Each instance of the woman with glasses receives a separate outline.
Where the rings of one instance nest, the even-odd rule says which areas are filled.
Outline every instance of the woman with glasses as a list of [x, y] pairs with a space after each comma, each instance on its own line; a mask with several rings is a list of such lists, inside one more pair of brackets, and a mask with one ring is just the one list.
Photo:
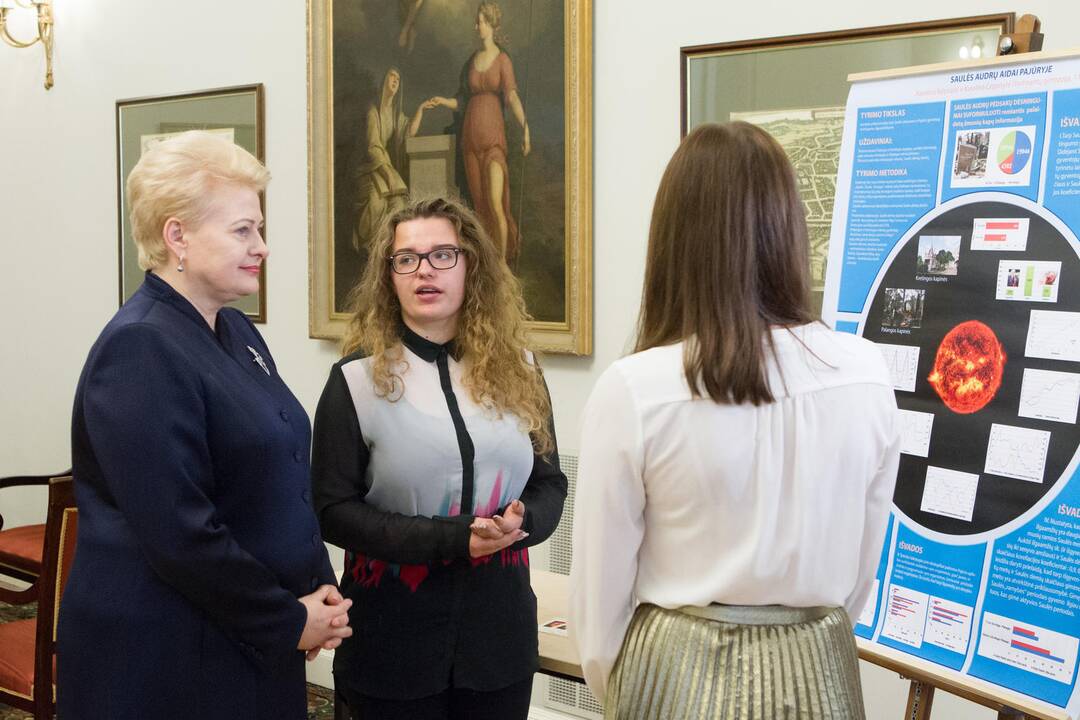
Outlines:
[[353, 297], [355, 310], [344, 341], [345, 357], [333, 367], [316, 412], [312, 463], [315, 500], [325, 539], [347, 550], [341, 591], [354, 602], [351, 624], [356, 634], [335, 653], [335, 680], [354, 716], [368, 719], [527, 718], [533, 674], [538, 666], [535, 598], [530, 587], [527, 548], [548, 538], [559, 522], [567, 486], [559, 465], [549, 398], [543, 377], [526, 345], [524, 307], [519, 286], [474, 214], [459, 203], [441, 198], [414, 202], [385, 219]]
[[782, 147], [760, 127], [738, 123], [701, 126], [685, 138], [663, 174], [652, 213], [636, 351], [606, 369], [585, 407], [575, 514], [569, 619], [589, 687], [605, 701], [606, 717], [622, 720], [861, 718], [864, 713], [852, 626], [870, 595], [884, 537], [899, 457], [898, 417], [889, 372], [874, 344], [816, 323], [810, 309], [807, 229], [795, 175]]

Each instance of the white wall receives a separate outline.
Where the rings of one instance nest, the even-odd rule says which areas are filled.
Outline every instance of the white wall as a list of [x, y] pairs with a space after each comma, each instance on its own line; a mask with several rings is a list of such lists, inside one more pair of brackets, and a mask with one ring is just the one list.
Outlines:
[[[311, 413], [336, 351], [332, 344], [307, 338], [307, 265], [305, 7], [303, 1], [211, 0], [121, 2], [117, 0], [56, 0], [56, 86], [47, 93], [42, 89], [43, 62], [39, 48], [19, 51], [0, 45], [0, 339], [0, 473], [49, 472], [68, 465], [70, 403], [85, 353], [116, 307], [117, 249], [115, 100], [258, 82], [266, 85], [267, 163], [275, 177], [268, 191], [267, 227], [272, 253], [268, 268], [268, 324], [263, 329], [280, 370]], [[907, 0], [901, 3], [868, 3], [851, 0], [800, 3], [763, 0], [739, 5], [711, 0], [595, 0], [595, 255], [594, 358], [549, 358], [545, 360], [562, 448], [576, 452], [579, 413], [599, 372], [624, 352], [631, 336], [639, 296], [649, 211], [659, 176], [679, 137], [679, 46], [1015, 10], [1042, 17], [1050, 51], [1080, 45], [1080, 4], [1073, 0], [1038, 0], [1021, 9], [1003, 0]], [[870, 718], [898, 717], [902, 711], [905, 685], [881, 669], [864, 672]], [[0, 507], [10, 525], [43, 516], [41, 493], [4, 491]], [[991, 718], [989, 712], [941, 694], [935, 702], [938, 718]]]

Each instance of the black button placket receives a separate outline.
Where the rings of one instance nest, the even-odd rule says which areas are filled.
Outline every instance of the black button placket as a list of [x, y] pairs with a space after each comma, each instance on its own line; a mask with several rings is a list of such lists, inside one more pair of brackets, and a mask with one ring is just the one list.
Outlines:
[[452, 385], [448, 362], [448, 354], [445, 348], [441, 348], [436, 359], [440, 382], [453, 423], [461, 457], [463, 474], [460, 506], [462, 514], [471, 514], [474, 506], [474, 459], [475, 453], [474, 446], [460, 411], [459, 405]]

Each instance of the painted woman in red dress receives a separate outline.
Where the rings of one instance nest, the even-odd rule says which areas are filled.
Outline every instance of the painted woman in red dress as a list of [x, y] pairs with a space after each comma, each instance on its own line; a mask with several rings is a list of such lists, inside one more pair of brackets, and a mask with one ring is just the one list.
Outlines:
[[464, 117], [462, 121], [459, 142], [471, 201], [485, 228], [501, 248], [507, 261], [513, 265], [520, 250], [518, 229], [510, 210], [509, 176], [503, 103], [508, 106], [523, 130], [522, 152], [526, 157], [531, 149], [530, 135], [524, 109], [518, 94], [512, 62], [497, 42], [496, 35], [501, 25], [501, 11], [496, 2], [483, 2], [479, 5], [475, 26], [482, 47], [469, 58], [462, 72], [462, 89], [455, 98], [434, 97], [426, 103], [426, 107], [444, 106], [458, 112], [464, 103]]

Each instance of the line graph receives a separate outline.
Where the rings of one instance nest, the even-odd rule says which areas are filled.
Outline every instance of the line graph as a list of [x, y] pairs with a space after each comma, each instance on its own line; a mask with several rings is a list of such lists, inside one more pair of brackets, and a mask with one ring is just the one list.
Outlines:
[[901, 453], [923, 457], [928, 457], [934, 417], [932, 413], [923, 412], [900, 409], [901, 435]]
[[1080, 313], [1074, 312], [1031, 310], [1027, 338], [1024, 355], [1032, 357], [1059, 360], [1080, 361]]
[[1077, 418], [1077, 410], [1080, 399], [1080, 374], [1025, 368], [1022, 383], [1019, 405], [1018, 416], [1074, 424]]
[[1011, 426], [994, 423], [991, 427], [984, 472], [997, 475], [1038, 483], [1042, 482], [1051, 433], [1046, 431]]
[[916, 346], [911, 346], [876, 343], [885, 360], [895, 389], [903, 391], [913, 392], [915, 388], [920, 348]]

